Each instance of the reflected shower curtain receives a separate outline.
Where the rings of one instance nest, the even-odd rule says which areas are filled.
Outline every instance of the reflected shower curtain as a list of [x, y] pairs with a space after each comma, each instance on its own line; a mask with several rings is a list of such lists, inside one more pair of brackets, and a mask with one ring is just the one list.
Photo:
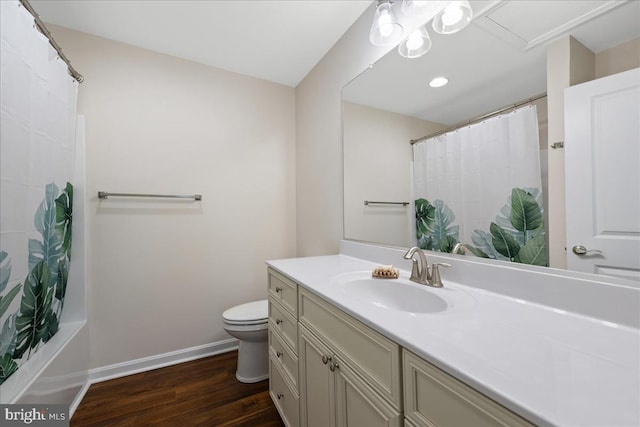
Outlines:
[[537, 115], [533, 105], [414, 144], [414, 185], [417, 241], [420, 248], [451, 253], [456, 244], [460, 243], [476, 256], [537, 265], [547, 265], [548, 261], [544, 230]]
[[32, 15], [16, 1], [4, 1], [0, 2], [1, 11], [0, 100], [1, 111], [0, 184], [0, 385], [51, 339], [58, 330], [61, 320], [71, 253], [71, 230], [73, 189], [71, 183], [74, 171], [77, 83], [68, 73], [66, 64], [59, 57], [46, 38], [36, 29]]

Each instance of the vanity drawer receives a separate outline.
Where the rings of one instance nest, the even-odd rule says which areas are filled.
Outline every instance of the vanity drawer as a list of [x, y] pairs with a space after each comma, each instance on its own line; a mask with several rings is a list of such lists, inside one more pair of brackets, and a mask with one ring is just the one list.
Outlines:
[[357, 320], [346, 314], [304, 288], [300, 288], [299, 297], [299, 321], [321, 337], [332, 346], [337, 355], [349, 361], [353, 369], [373, 388], [396, 408], [400, 410], [402, 399], [400, 355], [400, 347], [395, 343]]
[[292, 313], [294, 317], [297, 317], [297, 284], [274, 270], [269, 268], [268, 271], [268, 290], [269, 296], [280, 303], [284, 308]]
[[290, 346], [294, 354], [297, 354], [297, 322], [295, 318], [277, 302], [270, 298], [269, 299], [269, 330], [274, 331], [278, 334], [286, 344]]
[[296, 390], [298, 386], [298, 357], [293, 352], [288, 345], [284, 343], [277, 333], [269, 330], [269, 352], [274, 364], [278, 365], [280, 369], [288, 378]]
[[404, 403], [405, 417], [414, 425], [420, 427], [449, 426], [462, 426], [471, 425], [475, 427], [534, 427], [532, 424], [448, 374], [405, 349], [403, 353], [404, 379], [405, 396]]
[[287, 381], [282, 373], [277, 366], [273, 359], [270, 359], [269, 372], [269, 391], [271, 398], [275, 405], [284, 423], [288, 427], [299, 427], [299, 398], [297, 393]]

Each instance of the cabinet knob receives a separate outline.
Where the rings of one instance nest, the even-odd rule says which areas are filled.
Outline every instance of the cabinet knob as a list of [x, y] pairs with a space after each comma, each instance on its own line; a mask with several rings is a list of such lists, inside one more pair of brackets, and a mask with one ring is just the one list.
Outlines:
[[281, 292], [282, 290], [282, 288], [280, 287], [276, 287], [275, 290], [277, 293]]
[[284, 321], [281, 319], [276, 319], [276, 324], [279, 325]]
[[331, 356], [323, 355], [322, 356], [322, 361], [324, 365], [325, 363], [325, 365], [332, 359]]
[[330, 371], [332, 371], [332, 372], [339, 368], [339, 366], [337, 362], [334, 362], [332, 361], [329, 366]]
[[276, 355], [279, 359], [283, 354], [282, 352], [278, 351], [277, 350]]
[[278, 400], [282, 399], [284, 396], [284, 394], [282, 393], [277, 393], [276, 397], [277, 397]]

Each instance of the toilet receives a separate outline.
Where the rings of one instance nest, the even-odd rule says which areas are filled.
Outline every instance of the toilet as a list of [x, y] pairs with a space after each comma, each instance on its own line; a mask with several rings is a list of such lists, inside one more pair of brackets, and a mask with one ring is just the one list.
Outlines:
[[236, 377], [238, 381], [245, 383], [259, 382], [268, 378], [268, 300], [261, 300], [243, 304], [230, 308], [223, 312], [224, 329], [229, 334], [239, 340], [239, 344]]

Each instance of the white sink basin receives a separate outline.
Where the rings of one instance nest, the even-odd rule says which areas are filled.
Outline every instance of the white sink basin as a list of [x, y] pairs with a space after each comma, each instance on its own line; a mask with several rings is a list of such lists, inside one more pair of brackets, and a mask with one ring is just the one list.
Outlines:
[[336, 276], [332, 282], [339, 287], [340, 292], [352, 298], [379, 308], [383, 309], [415, 313], [434, 313], [447, 310], [449, 305], [445, 299], [437, 294], [438, 289], [431, 290], [424, 285], [416, 284], [405, 278], [393, 279], [382, 279], [372, 278], [369, 272], [355, 272]]

